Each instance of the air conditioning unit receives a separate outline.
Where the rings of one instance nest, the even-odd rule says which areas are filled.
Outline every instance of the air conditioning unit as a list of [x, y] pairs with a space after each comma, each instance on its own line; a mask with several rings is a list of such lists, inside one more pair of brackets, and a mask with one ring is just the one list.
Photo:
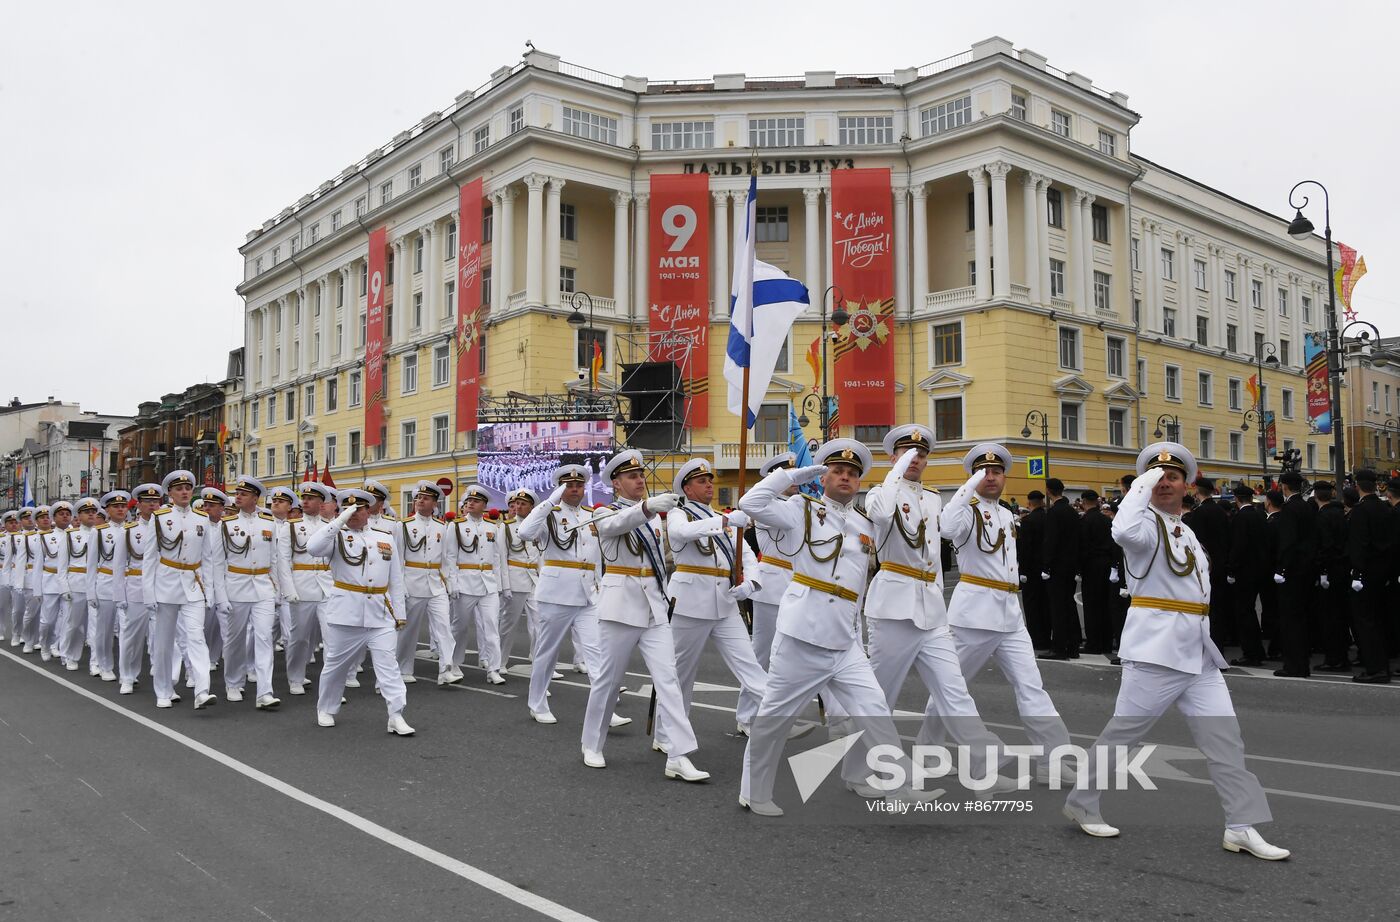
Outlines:
[[392, 417], [393, 413], [391, 407], [385, 406], [382, 411], [383, 417], [387, 419]]
[[240, 439], [242, 434], [240, 429], [232, 428], [227, 431], [227, 439]]

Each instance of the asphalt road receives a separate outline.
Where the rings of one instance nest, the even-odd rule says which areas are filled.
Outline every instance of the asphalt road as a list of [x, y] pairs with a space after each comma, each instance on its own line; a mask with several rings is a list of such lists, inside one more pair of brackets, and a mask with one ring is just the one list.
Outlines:
[[[16, 654], [0, 648], [0, 920], [318, 919], [350, 917], [536, 919], [887, 919], [959, 912], [989, 918], [1208, 916], [1233, 919], [1397, 917], [1393, 861], [1400, 847], [1400, 688], [1234, 674], [1228, 678], [1254, 769], [1269, 792], [1275, 821], [1262, 831], [1294, 853], [1289, 862], [1269, 863], [1222, 851], [1219, 801], [1179, 716], [1164, 718], [1149, 738], [1162, 746], [1149, 768], [1160, 790], [1105, 794], [1104, 816], [1124, 829], [1119, 840], [1093, 840], [1057, 816], [1064, 794], [1035, 787], [1031, 814], [871, 822], [858, 799], [828, 781], [813, 801], [829, 813], [803, 812], [786, 769], [776, 798], [794, 811], [779, 821], [754, 817], [736, 805], [743, 740], [733, 736], [736, 689], [717, 655], [706, 654], [692, 717], [702, 747], [693, 760], [714, 776], [702, 786], [666, 780], [644, 737], [647, 683], [638, 660], [620, 711], [637, 720], [610, 735], [603, 772], [585, 768], [578, 753], [587, 677], [571, 674], [553, 685], [554, 727], [528, 721], [522, 676], [491, 688], [475, 670], [459, 688], [411, 685], [407, 718], [419, 731], [411, 740], [389, 737], [371, 681], [352, 691], [335, 730], [315, 726], [314, 696], [288, 697], [278, 712], [255, 712], [251, 699], [194, 713], [189, 694], [174, 710], [157, 711], [148, 684], [127, 698], [106, 683]], [[1043, 662], [1044, 679], [1077, 744], [1091, 743], [1110, 714], [1120, 671], [1095, 657], [1073, 663]], [[1008, 742], [1022, 741], [1010, 691], [991, 666], [970, 683], [985, 718]], [[919, 711], [925, 696], [911, 678], [898, 704]], [[420, 660], [418, 674], [427, 681], [436, 664]], [[826, 739], [820, 729], [799, 746]]]

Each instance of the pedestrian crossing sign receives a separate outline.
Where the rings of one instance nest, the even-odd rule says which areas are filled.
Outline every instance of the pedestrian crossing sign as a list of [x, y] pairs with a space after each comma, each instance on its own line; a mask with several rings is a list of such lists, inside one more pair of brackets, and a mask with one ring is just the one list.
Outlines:
[[1029, 456], [1027, 460], [1028, 477], [1033, 478], [1045, 478], [1045, 458], [1042, 456]]

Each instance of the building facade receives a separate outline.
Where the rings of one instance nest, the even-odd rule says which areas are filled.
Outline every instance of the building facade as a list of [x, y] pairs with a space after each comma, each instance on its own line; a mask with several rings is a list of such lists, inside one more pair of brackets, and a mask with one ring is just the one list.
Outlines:
[[1343, 422], [1346, 428], [1348, 457], [1355, 468], [1368, 467], [1384, 473], [1400, 470], [1400, 337], [1387, 337], [1371, 344], [1365, 349], [1350, 349], [1346, 366], [1347, 387]]
[[[1304, 334], [1325, 327], [1326, 260], [1320, 238], [1299, 244], [1285, 234], [1286, 221], [1134, 154], [1128, 97], [1051, 66], [1043, 56], [994, 37], [952, 58], [887, 74], [756, 79], [733, 73], [691, 83], [610, 76], [535, 50], [357, 162], [249, 234], [243, 247], [246, 373], [230, 413], [242, 469], [275, 483], [313, 459], [346, 483], [370, 475], [398, 488], [428, 474], [472, 477], [475, 441], [457, 433], [453, 395], [459, 187], [480, 176], [484, 184], [481, 382], [486, 396], [553, 393], [578, 387], [598, 340], [604, 356], [599, 388], [616, 388], [619, 363], [638, 359], [636, 341], [648, 322], [649, 177], [660, 174], [709, 174], [709, 425], [690, 431], [690, 453], [712, 456], [721, 473], [720, 502], [731, 502], [739, 435], [722, 380], [731, 247], [743, 228], [749, 171], [758, 172], [758, 256], [808, 284], [813, 305], [796, 323], [752, 435], [751, 466], [787, 447], [789, 411], [821, 387], [803, 357], [817, 336], [833, 278], [831, 171], [855, 167], [888, 167], [892, 178], [896, 419], [929, 424], [939, 439], [928, 482], [961, 483], [960, 457], [979, 440], [1001, 440], [1017, 459], [1008, 494], [1022, 496], [1036, 485], [1023, 461], [1048, 453], [1050, 472], [1077, 489], [1112, 487], [1158, 430], [1189, 445], [1210, 475], [1259, 482], [1248, 380], [1262, 370], [1264, 408], [1276, 412], [1279, 449], [1299, 447], [1306, 471], [1329, 469], [1329, 437], [1309, 433], [1302, 371]], [[382, 226], [390, 240], [384, 442], [371, 452], [364, 428], [368, 232]], [[885, 429], [840, 414], [840, 433], [878, 444]], [[577, 292], [589, 293], [590, 323], [567, 323]], [[1030, 410], [1045, 414], [1045, 432], [1027, 423]], [[807, 435], [821, 435], [813, 413]]]
[[46, 504], [104, 492], [117, 482], [118, 460], [118, 432], [132, 418], [82, 411], [79, 405], [50, 400], [44, 403], [23, 404], [16, 400], [0, 409], [0, 435], [7, 450], [0, 457], [0, 494], [6, 507], [20, 506], [24, 499], [25, 480], [35, 504]]
[[192, 471], [202, 484], [218, 485], [224, 482], [228, 465], [234, 461], [232, 453], [221, 447], [220, 433], [227, 399], [223, 384], [198, 384], [178, 393], [165, 394], [160, 401], [141, 402], [134, 420], [119, 432], [119, 467], [123, 484], [128, 490], [144, 482], [158, 482], [171, 470], [184, 469]]

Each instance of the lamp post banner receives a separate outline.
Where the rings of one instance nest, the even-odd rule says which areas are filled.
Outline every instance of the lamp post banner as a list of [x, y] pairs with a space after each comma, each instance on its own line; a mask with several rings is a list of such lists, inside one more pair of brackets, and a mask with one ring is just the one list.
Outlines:
[[483, 180], [479, 177], [461, 187], [459, 203], [457, 270], [456, 390], [456, 432], [476, 431], [480, 386], [480, 329], [487, 306], [482, 303], [481, 257], [483, 222]]
[[1319, 331], [1306, 334], [1304, 348], [1307, 383], [1307, 413], [1313, 431], [1324, 434], [1331, 433], [1330, 395], [1329, 374], [1327, 356], [1326, 332]]
[[870, 169], [842, 169], [831, 171], [833, 283], [843, 294], [849, 321], [838, 329], [834, 349], [835, 391], [843, 414], [850, 425], [894, 425], [895, 419], [894, 340], [895, 286], [891, 173], [888, 168]]
[[364, 360], [365, 396], [365, 424], [364, 441], [366, 448], [381, 445], [381, 430], [383, 426], [384, 394], [384, 354], [387, 242], [387, 228], [381, 227], [370, 232], [367, 259], [367, 282], [366, 347]]
[[[685, 395], [684, 419], [689, 428], [708, 426], [710, 261], [711, 257], [708, 174], [696, 174], [651, 174], [650, 179], [650, 204], [648, 238], [648, 318], [653, 347], [648, 358], [653, 361], [676, 361]], [[658, 337], [670, 334], [675, 343], [663, 339], [657, 347]]]

